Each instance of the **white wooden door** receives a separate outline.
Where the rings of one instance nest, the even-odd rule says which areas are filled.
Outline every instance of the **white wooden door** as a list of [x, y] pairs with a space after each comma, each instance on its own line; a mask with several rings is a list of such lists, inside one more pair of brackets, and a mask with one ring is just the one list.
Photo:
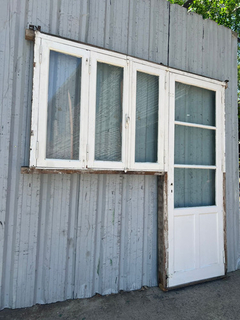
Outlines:
[[170, 107], [169, 116], [170, 120], [169, 143], [169, 164], [168, 187], [169, 193], [168, 200], [169, 242], [168, 287], [172, 287], [219, 276], [224, 275], [225, 271], [223, 212], [223, 188], [224, 154], [224, 86], [200, 78], [174, 74], [170, 74]]

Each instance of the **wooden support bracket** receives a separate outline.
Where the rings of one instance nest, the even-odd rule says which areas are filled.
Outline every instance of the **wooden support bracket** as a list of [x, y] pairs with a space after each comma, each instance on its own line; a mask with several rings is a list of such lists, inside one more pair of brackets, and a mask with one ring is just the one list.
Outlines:
[[25, 39], [30, 41], [34, 41], [35, 35], [35, 34], [34, 30], [30, 29], [26, 29], [25, 32]]

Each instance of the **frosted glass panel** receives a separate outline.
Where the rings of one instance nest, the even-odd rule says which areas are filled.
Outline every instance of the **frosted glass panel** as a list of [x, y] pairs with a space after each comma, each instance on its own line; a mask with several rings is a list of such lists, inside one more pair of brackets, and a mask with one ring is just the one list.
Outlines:
[[215, 205], [215, 170], [201, 169], [183, 169], [175, 168], [174, 173], [174, 204], [175, 208], [184, 207], [207, 206], [211, 205]]
[[122, 137], [122, 105], [123, 83], [123, 68], [97, 62], [97, 83], [96, 106], [96, 114], [95, 137], [95, 159], [105, 161], [121, 161]]
[[175, 164], [184, 164], [207, 165], [215, 165], [215, 130], [211, 130], [177, 125], [175, 127], [175, 155], [174, 160]]
[[135, 154], [135, 162], [157, 162], [158, 128], [158, 107], [159, 85], [158, 77], [156, 76], [140, 72], [137, 72], [137, 81], [136, 104], [136, 131]]
[[79, 159], [80, 114], [80, 106], [81, 62], [81, 58], [79, 58], [53, 51], [50, 51], [49, 77], [48, 94], [48, 108], [46, 154], [46, 158], [63, 159]]
[[180, 121], [201, 124], [215, 126], [215, 93], [216, 92], [197, 87], [176, 82], [175, 85], [175, 120]]

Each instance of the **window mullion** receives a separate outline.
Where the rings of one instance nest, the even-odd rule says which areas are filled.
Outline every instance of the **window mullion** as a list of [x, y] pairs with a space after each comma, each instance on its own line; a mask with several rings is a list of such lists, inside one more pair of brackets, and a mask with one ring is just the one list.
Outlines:
[[131, 79], [132, 71], [132, 62], [131, 60], [127, 58], [126, 60], [127, 64], [125, 70], [125, 76], [124, 78], [125, 80], [123, 84], [123, 93], [125, 96], [125, 105], [123, 105], [123, 123], [122, 130], [125, 132], [122, 141], [123, 147], [125, 151], [124, 152], [124, 169], [127, 170], [130, 168], [131, 162], [131, 150], [132, 146], [131, 137], [132, 118], [131, 107], [132, 85]]
[[129, 108], [130, 122], [130, 126], [129, 131], [130, 135], [129, 142], [129, 168], [133, 168], [134, 167], [135, 155], [135, 137], [136, 117], [136, 72], [135, 63], [131, 61], [130, 76], [131, 77], [130, 86], [131, 93], [129, 98], [130, 104]]
[[88, 140], [86, 148], [87, 166], [87, 167], [91, 168], [94, 164], [95, 142], [95, 126], [96, 112], [95, 108], [96, 94], [96, 89], [97, 67], [97, 61], [96, 56], [93, 52], [89, 52], [88, 73], [88, 81], [89, 85], [88, 98]]
[[178, 125], [192, 127], [199, 128], [203, 129], [216, 130], [216, 126], [212, 126], [199, 124], [187, 122], [179, 121], [175, 121], [175, 125]]
[[80, 139], [79, 154], [80, 164], [82, 168], [86, 168], [88, 164], [88, 155], [87, 153], [88, 149], [88, 145], [89, 115], [89, 94], [90, 90], [89, 85], [90, 85], [89, 74], [89, 51], [85, 51], [85, 54], [82, 59], [82, 64], [81, 87], [81, 102], [80, 107], [81, 105], [80, 126]]

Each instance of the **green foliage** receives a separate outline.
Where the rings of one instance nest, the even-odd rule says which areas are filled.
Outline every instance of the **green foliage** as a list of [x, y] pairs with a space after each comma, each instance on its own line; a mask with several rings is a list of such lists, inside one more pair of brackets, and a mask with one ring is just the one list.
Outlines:
[[191, 1], [183, 0], [169, 0], [169, 2], [177, 4], [182, 5], [182, 6], [188, 3], [188, 10], [195, 12], [202, 15], [204, 19], [210, 19], [215, 21], [219, 24], [230, 28], [240, 34], [240, 0], [195, 0]]
[[189, 9], [190, 10], [202, 15], [204, 19], [210, 19], [215, 21], [219, 24], [230, 28], [235, 31], [239, 34], [240, 32], [240, 1], [232, 0], [194, 0]]
[[[191, 1], [183, 0], [169, 0], [169, 2], [181, 5], [182, 6], [187, 4], [188, 11], [195, 12], [203, 16], [204, 19], [209, 19], [213, 20], [219, 24], [219, 25], [223, 25], [230, 28], [237, 33], [240, 38], [240, 0], [195, 0]], [[239, 112], [240, 110], [240, 44], [239, 42], [238, 51], [238, 100]], [[239, 113], [239, 119], [240, 117], [240, 111]]]
[[178, 4], [182, 6], [182, 4], [183, 6], [186, 1], [182, 0], [181, 0], [167, 0], [171, 3]]

